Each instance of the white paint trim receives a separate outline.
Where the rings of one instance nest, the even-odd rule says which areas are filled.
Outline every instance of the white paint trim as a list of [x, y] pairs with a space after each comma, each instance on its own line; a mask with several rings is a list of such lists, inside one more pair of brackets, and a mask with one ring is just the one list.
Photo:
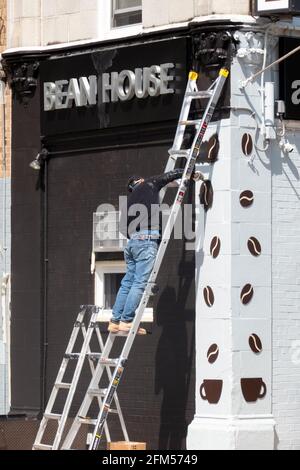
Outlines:
[[124, 27], [112, 28], [111, 24], [112, 14], [112, 4], [111, 0], [101, 0], [103, 1], [102, 5], [98, 7], [98, 22], [97, 20], [98, 28], [98, 36], [100, 40], [105, 40], [114, 39], [132, 36], [136, 35], [142, 32], [143, 28], [142, 24], [135, 25]]
[[[126, 273], [126, 266], [125, 262], [120, 260], [121, 261], [100, 261], [96, 262], [95, 268], [95, 304], [100, 306], [104, 306], [104, 274], [109, 273]], [[108, 322], [112, 315], [112, 309], [104, 309], [99, 316], [99, 322]], [[153, 322], [153, 308], [146, 308], [141, 321], [144, 322]]]

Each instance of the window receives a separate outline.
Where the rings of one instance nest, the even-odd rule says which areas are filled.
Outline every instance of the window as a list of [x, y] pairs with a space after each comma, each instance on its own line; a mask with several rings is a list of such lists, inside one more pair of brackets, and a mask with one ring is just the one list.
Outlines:
[[[100, 321], [109, 321], [112, 313], [112, 309], [122, 279], [126, 270], [126, 265], [124, 261], [100, 261], [96, 262], [95, 279], [95, 304], [105, 308], [101, 317]], [[153, 322], [153, 312], [152, 301], [153, 297], [150, 297], [148, 305], [144, 312], [142, 320], [144, 322]]]
[[99, 1], [98, 15], [99, 37], [102, 40], [132, 36], [141, 33], [143, 29], [142, 22], [142, 0], [101, 0], [101, 2]]
[[122, 251], [126, 245], [127, 240], [125, 236], [121, 234], [119, 230], [120, 211], [106, 211], [104, 212], [97, 212], [93, 214], [93, 252], [105, 252]]
[[112, 28], [116, 28], [139, 24], [142, 22], [142, 0], [112, 0]]

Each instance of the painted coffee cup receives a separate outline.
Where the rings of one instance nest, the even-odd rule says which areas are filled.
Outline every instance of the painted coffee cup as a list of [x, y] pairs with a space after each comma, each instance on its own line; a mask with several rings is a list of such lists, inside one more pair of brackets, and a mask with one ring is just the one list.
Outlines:
[[223, 380], [207, 379], [206, 380], [205, 379], [200, 387], [200, 394], [202, 399], [207, 401], [212, 404], [215, 404], [219, 402], [221, 396], [223, 384]]
[[267, 390], [266, 384], [263, 382], [262, 378], [242, 378], [241, 380], [241, 384], [242, 392], [244, 397], [247, 402], [254, 402], [258, 400], [258, 399], [262, 399], [266, 396]]

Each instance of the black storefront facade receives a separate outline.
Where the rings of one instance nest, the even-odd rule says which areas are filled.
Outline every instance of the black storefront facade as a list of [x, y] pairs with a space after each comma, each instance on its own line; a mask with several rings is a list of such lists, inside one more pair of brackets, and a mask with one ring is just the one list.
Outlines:
[[[124, 195], [127, 178], [133, 174], [149, 175], [163, 173], [175, 132], [188, 72], [192, 68], [202, 69], [201, 86], [205, 88], [234, 50], [234, 41], [228, 28], [217, 24], [213, 26], [196, 27], [116, 41], [33, 52], [17, 52], [4, 54], [4, 64], [13, 93], [12, 142], [12, 328], [11, 332], [12, 404], [11, 420], [15, 415], [25, 417], [22, 426], [31, 430], [24, 447], [31, 445], [38, 422], [50, 393], [80, 304], [95, 304], [95, 283], [91, 268], [93, 214], [101, 203], [109, 203], [117, 207], [119, 195]], [[194, 253], [186, 250], [183, 240], [171, 240], [158, 280], [160, 290], [153, 302], [154, 321], [146, 326], [153, 333], [145, 338], [136, 338], [119, 391], [119, 396], [131, 440], [146, 441], [149, 449], [185, 449], [186, 430], [194, 415], [194, 350], [195, 268]], [[122, 252], [96, 253], [96, 262], [122, 260]], [[228, 115], [228, 86], [226, 94], [221, 100], [215, 118]], [[29, 165], [39, 152], [42, 156], [41, 170], [37, 173]], [[150, 89], [143, 88], [144, 73], [151, 73]], [[187, 195], [187, 202], [193, 202], [194, 195], [192, 185]], [[185, 144], [189, 145], [192, 134], [187, 134]], [[74, 409], [79, 405], [79, 396], [75, 398]], [[118, 427], [112, 421], [112, 432]], [[134, 86], [140, 78], [140, 88]], [[108, 324], [103, 323], [102, 332]], [[194, 111], [199, 115], [201, 108]]]

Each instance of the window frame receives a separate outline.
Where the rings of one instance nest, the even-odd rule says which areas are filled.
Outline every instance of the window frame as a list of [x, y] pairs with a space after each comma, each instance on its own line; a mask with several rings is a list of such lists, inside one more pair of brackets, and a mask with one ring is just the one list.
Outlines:
[[113, 26], [114, 17], [117, 15], [121, 15], [125, 13], [138, 12], [142, 12], [142, 2], [140, 6], [132, 7], [125, 8], [121, 9], [116, 8], [116, 6], [117, 0], [112, 0], [111, 5], [112, 5], [111, 12], [111, 29], [113, 30], [121, 28], [125, 28], [138, 25], [142, 23], [142, 20], [140, 23], [136, 23], [132, 25], [118, 26]]
[[142, 32], [143, 27], [141, 23], [131, 25], [116, 27], [112, 27], [113, 13], [113, 0], [103, 0], [103, 6], [100, 8], [98, 8], [98, 19], [99, 35], [103, 40], [132, 36], [136, 35]]
[[[96, 261], [95, 266], [95, 305], [102, 307], [104, 304], [104, 284], [105, 274], [116, 273], [126, 273], [126, 265], [125, 261], [119, 260], [115, 260], [113, 261]], [[153, 308], [148, 306], [145, 310], [141, 322], [153, 322]], [[107, 322], [110, 320], [112, 313], [112, 309], [104, 309], [100, 312], [99, 321], [102, 322]]]

